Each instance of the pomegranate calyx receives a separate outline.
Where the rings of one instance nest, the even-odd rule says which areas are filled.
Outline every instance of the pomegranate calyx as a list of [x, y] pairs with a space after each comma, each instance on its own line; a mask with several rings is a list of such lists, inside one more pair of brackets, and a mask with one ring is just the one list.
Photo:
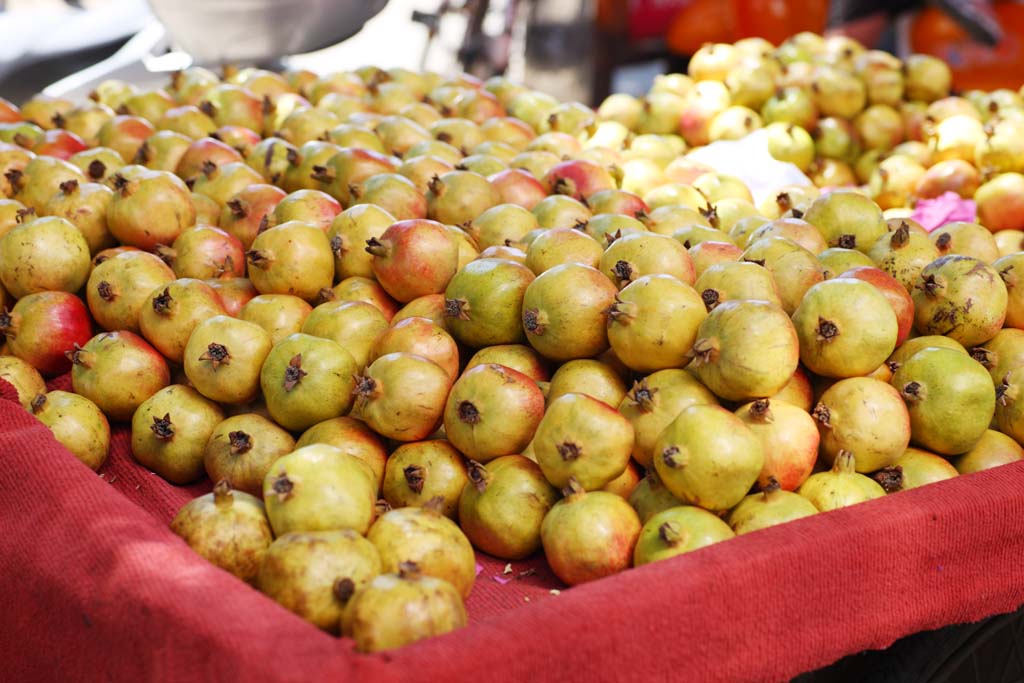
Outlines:
[[38, 414], [46, 404], [47, 398], [45, 394], [41, 393], [32, 398], [30, 404], [31, 412], [34, 414]]
[[856, 249], [856, 236], [852, 234], [841, 234], [837, 241], [837, 246], [846, 249]]
[[626, 283], [632, 282], [636, 276], [636, 269], [634, 265], [624, 260], [618, 260], [613, 267], [612, 271], [620, 288]]
[[92, 181], [97, 181], [103, 178], [106, 172], [106, 166], [102, 161], [94, 160], [89, 163], [86, 174]]
[[345, 604], [350, 600], [356, 589], [354, 581], [351, 578], [343, 577], [336, 580], [332, 587], [332, 594], [340, 603]]
[[387, 245], [375, 237], [366, 240], [366, 246], [365, 248], [366, 252], [374, 256], [382, 258], [386, 258], [389, 252]]
[[117, 297], [112, 285], [107, 281], [101, 281], [97, 286], [97, 293], [102, 300], [109, 302], [115, 300]]
[[467, 474], [470, 481], [479, 493], [485, 492], [488, 485], [488, 473], [484, 465], [474, 460], [470, 460], [467, 465]]
[[213, 496], [214, 502], [218, 507], [229, 506], [233, 501], [233, 497], [232, 488], [227, 479], [220, 479], [213, 488]]
[[403, 469], [403, 475], [410, 490], [417, 494], [421, 494], [425, 483], [426, 472], [423, 467], [416, 465], [409, 465]]
[[774, 418], [770, 408], [770, 399], [763, 398], [754, 401], [751, 405], [749, 412], [750, 417], [755, 421], [761, 423], [770, 423], [774, 421]]
[[153, 298], [152, 303], [153, 310], [158, 314], [162, 315], [166, 315], [170, 313], [173, 300], [168, 287], [165, 287], [162, 293]]
[[707, 288], [701, 292], [701, 298], [705, 305], [708, 312], [714, 310], [720, 302], [720, 295], [718, 291], [711, 288]]
[[677, 446], [671, 446], [664, 449], [661, 454], [662, 460], [668, 467], [675, 469], [682, 468], [684, 465], [680, 462], [676, 456], [679, 454], [680, 450]]
[[478, 408], [470, 401], [464, 400], [459, 403], [457, 409], [457, 413], [459, 418], [463, 423], [476, 425], [480, 422], [480, 414]]
[[469, 321], [473, 318], [469, 315], [470, 305], [466, 299], [451, 299], [445, 298], [444, 315], [448, 318], [456, 318], [465, 321]]
[[904, 485], [904, 477], [901, 465], [888, 466], [875, 473], [872, 477], [887, 493], [893, 493], [902, 490]]
[[668, 546], [673, 547], [677, 546], [682, 540], [682, 533], [677, 523], [667, 521], [659, 526], [658, 531], [659, 538]]
[[253, 446], [253, 442], [251, 436], [247, 433], [240, 430], [229, 432], [228, 437], [231, 455], [240, 455], [249, 451]]
[[340, 235], [336, 235], [331, 238], [329, 243], [332, 252], [336, 258], [341, 258], [347, 250], [344, 245], [344, 241]]
[[70, 179], [60, 183], [59, 186], [60, 191], [64, 194], [72, 194], [76, 192], [79, 188], [79, 184], [78, 180], [74, 179]]
[[163, 441], [172, 439], [175, 433], [174, 425], [171, 421], [169, 413], [165, 413], [164, 417], [153, 417], [153, 424], [150, 425], [150, 429], [158, 440]]
[[286, 473], [282, 471], [273, 481], [271, 487], [273, 492], [277, 497], [278, 502], [282, 503], [289, 499], [294, 487], [294, 483], [288, 477]]
[[293, 356], [286, 367], [284, 373], [283, 386], [286, 391], [290, 392], [301, 383], [303, 377], [305, 377], [308, 373], [302, 369], [302, 354], [300, 353]]
[[818, 323], [816, 330], [816, 339], [818, 342], [827, 343], [832, 341], [841, 334], [838, 327], [834, 322], [825, 319], [819, 316]]
[[214, 371], [222, 364], [226, 365], [230, 363], [231, 355], [227, 348], [223, 345], [215, 342], [209, 344], [206, 351], [198, 360], [203, 361], [209, 361]]
[[635, 382], [629, 393], [630, 400], [643, 412], [648, 413], [654, 411], [654, 398], [659, 389], [655, 388], [650, 388], [647, 382], [646, 377], [642, 380]]

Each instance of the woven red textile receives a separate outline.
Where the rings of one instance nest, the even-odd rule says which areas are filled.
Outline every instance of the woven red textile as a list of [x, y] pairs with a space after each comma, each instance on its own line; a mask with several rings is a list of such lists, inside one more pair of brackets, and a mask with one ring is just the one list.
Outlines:
[[[0, 681], [111, 681], [506, 680], [617, 680], [780, 681], [863, 649], [880, 648], [909, 633], [1012, 611], [1024, 602], [1024, 463], [1006, 466], [780, 526], [569, 590], [558, 584], [540, 559], [513, 564], [513, 575], [501, 575], [505, 563], [487, 558], [468, 603], [472, 623], [465, 629], [393, 652], [371, 656], [354, 653], [350, 641], [326, 635], [200, 558], [166, 529], [178, 506], [210, 486], [174, 487], [130, 461], [126, 427], [116, 427], [112, 457], [97, 477], [53, 440], [47, 429], [11, 400], [0, 400], [0, 590], [6, 606], [0, 633]], [[499, 584], [529, 567], [538, 574]], [[12, 399], [10, 387], [0, 380], [0, 398]]]

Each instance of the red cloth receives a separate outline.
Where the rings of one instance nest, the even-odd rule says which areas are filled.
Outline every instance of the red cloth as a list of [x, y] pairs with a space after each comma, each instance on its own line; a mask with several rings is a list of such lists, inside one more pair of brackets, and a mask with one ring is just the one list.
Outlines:
[[[0, 633], [0, 679], [16, 681], [110, 681], [501, 680], [784, 680], [862, 649], [881, 648], [909, 633], [1010, 611], [1024, 603], [1024, 463], [1001, 467], [770, 529], [551, 596], [549, 588], [560, 587], [540, 560], [513, 564], [517, 572], [532, 566], [539, 574], [503, 585], [493, 580], [505, 563], [487, 558], [469, 601], [470, 627], [387, 654], [356, 655], [350, 641], [326, 635], [202, 559], [168, 531], [167, 523], [180, 505], [209, 486], [173, 487], [131, 462], [125, 426], [116, 429], [112, 458], [97, 477], [54, 441], [47, 430], [14, 402], [0, 400], [0, 591], [6, 605]], [[0, 396], [10, 399], [10, 388], [0, 381]]]

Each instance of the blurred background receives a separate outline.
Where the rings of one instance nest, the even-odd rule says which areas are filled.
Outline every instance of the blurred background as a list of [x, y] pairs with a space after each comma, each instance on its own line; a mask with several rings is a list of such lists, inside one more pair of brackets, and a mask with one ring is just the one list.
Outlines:
[[17, 103], [50, 85], [52, 94], [83, 94], [105, 77], [125, 78], [141, 85], [165, 83], [169, 72], [197, 63], [210, 66], [253, 63], [326, 72], [370, 65], [453, 72], [463, 70], [485, 77], [501, 73], [563, 99], [598, 104], [609, 92], [644, 93], [657, 73], [684, 70], [688, 57], [705, 42], [730, 42], [757, 35], [777, 44], [799, 31], [842, 33], [902, 56], [916, 51], [936, 55], [951, 64], [956, 89], [1017, 87], [1024, 69], [1024, 3], [1015, 1], [945, 0], [938, 1], [802, 0], [255, 0], [0, 0], [0, 92]]

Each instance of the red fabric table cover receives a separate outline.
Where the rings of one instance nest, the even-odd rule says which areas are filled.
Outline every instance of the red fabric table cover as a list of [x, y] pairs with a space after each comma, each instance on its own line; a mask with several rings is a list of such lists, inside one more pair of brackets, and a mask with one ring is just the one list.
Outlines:
[[[883, 648], [907, 634], [1011, 611], [1024, 602], [1024, 463], [1006, 466], [780, 526], [569, 590], [558, 584], [541, 559], [513, 564], [513, 574], [503, 575], [504, 562], [481, 557], [483, 568], [468, 603], [472, 623], [465, 629], [384, 654], [356, 654], [351, 641], [325, 635], [248, 586], [204, 561], [168, 530], [167, 524], [182, 503], [209, 489], [209, 483], [175, 488], [132, 462], [126, 426], [116, 428], [111, 458], [98, 476], [72, 458], [31, 415], [12, 402], [10, 385], [0, 385], [0, 510], [0, 591], [5, 604], [0, 632], [0, 681], [259, 681], [618, 680], [781, 681], [863, 649]], [[518, 580], [518, 572], [532, 568], [538, 573]]]

